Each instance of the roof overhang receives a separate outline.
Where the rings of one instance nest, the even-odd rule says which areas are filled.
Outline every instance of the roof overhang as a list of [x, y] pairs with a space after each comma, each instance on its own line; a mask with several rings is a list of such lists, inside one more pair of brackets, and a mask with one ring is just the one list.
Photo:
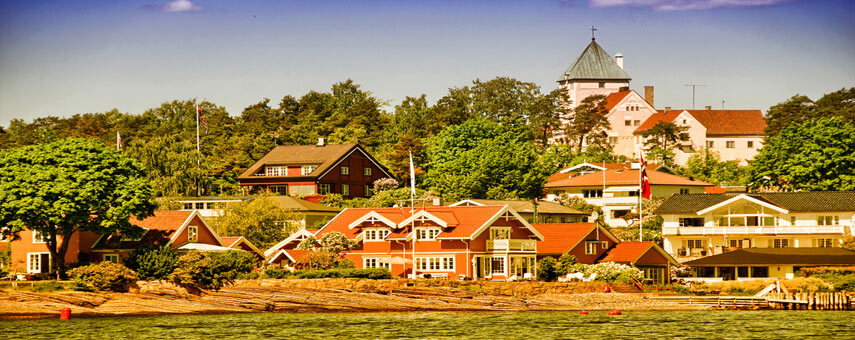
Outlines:
[[307, 237], [311, 237], [315, 235], [304, 228], [296, 231], [290, 235], [282, 241], [271, 247], [266, 251], [264, 253], [265, 257], [268, 258], [273, 254], [280, 248], [293, 241], [301, 236]]
[[452, 204], [448, 205], [449, 207], [464, 206], [485, 206], [485, 204], [469, 199], [465, 199], [460, 201], [459, 201]]
[[501, 209], [495, 214], [486, 222], [470, 235], [469, 239], [474, 239], [490, 226], [496, 221], [500, 218], [502, 218], [506, 213], [518, 220], [524, 227], [528, 229], [541, 241], [545, 239], [543, 235], [536, 229], [532, 226], [530, 224], [508, 205], [504, 205], [502, 209]]
[[198, 211], [194, 209], [178, 230], [177, 229], [170, 239], [166, 244], [167, 246], [171, 246], [174, 242], [184, 230], [188, 227], [190, 223], [195, 217], [199, 217], [199, 219], [204, 228], [205, 228], [213, 235], [219, 246], [223, 246], [222, 242], [214, 229], [210, 228], [201, 215]]
[[449, 223], [424, 210], [420, 210], [409, 217], [397, 225], [398, 228], [402, 228], [411, 223], [413, 223], [418, 220], [429, 220], [435, 223], [443, 228], [448, 228]]
[[351, 229], [355, 228], [361, 224], [369, 220], [381, 222], [393, 228], [397, 228], [398, 226], [397, 224], [388, 218], [377, 212], [372, 210], [368, 213], [364, 215], [348, 225], [348, 228]]
[[744, 194], [741, 194], [724, 201], [699, 211], [695, 214], [699, 215], [703, 215], [713, 211], [720, 208], [724, 207], [733, 203], [740, 200], [745, 200], [768, 208], [772, 209], [781, 213], [786, 214], [790, 212], [788, 210], [780, 207], [754, 198]]

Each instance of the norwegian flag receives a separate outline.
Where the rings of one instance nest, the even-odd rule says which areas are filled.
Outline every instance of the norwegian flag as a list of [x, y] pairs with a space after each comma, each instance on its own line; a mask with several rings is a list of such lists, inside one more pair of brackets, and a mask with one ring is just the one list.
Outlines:
[[640, 160], [641, 164], [640, 175], [640, 188], [641, 196], [646, 199], [651, 199], [651, 192], [649, 180], [646, 171], [646, 164], [643, 158], [643, 155], [641, 155]]
[[204, 115], [201, 108], [197, 105], [196, 106], [197, 113], [199, 116], [199, 118], [201, 122], [205, 128], [205, 133], [207, 136], [209, 129], [207, 123], [204, 118]]

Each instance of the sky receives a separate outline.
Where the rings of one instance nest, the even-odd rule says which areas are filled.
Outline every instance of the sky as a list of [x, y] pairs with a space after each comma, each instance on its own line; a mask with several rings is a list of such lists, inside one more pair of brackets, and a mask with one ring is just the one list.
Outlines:
[[685, 84], [706, 85], [696, 89], [696, 108], [764, 109], [800, 93], [815, 99], [828, 92], [855, 85], [855, 0], [611, 0], [447, 1], [218, 1], [214, 0], [86, 1], [0, 1], [0, 125], [6, 126], [13, 117], [26, 120], [49, 115], [62, 116], [112, 110], [137, 114], [171, 100], [204, 99], [225, 107], [235, 117], [246, 107], [269, 97], [274, 104], [286, 95], [301, 96], [311, 90], [328, 91], [333, 83], [350, 79], [394, 107], [406, 97], [425, 94], [432, 102], [446, 94], [449, 88], [467, 86], [474, 80], [506, 76], [537, 83], [545, 93], [557, 87], [556, 80], [590, 42], [592, 25], [596, 27], [597, 42], [611, 55], [622, 52], [632, 88], [642, 94], [644, 85], [655, 86], [655, 107], [692, 108], [692, 89]]

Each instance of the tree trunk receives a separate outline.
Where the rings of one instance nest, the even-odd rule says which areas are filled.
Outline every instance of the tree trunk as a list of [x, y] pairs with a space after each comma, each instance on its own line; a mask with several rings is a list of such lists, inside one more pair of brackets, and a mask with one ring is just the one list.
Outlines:
[[[62, 244], [57, 248], [58, 238], [55, 231], [50, 233], [50, 235], [47, 244], [53, 263], [53, 268], [56, 274], [56, 279], [61, 280], [65, 275], [65, 256], [69, 245], [70, 235], [63, 235], [62, 240]], [[52, 226], [51, 229], [56, 230], [57, 226]]]
[[582, 152], [584, 140], [584, 136], [580, 136], [579, 139], [579, 141], [577, 149], [577, 154], [579, 154]]

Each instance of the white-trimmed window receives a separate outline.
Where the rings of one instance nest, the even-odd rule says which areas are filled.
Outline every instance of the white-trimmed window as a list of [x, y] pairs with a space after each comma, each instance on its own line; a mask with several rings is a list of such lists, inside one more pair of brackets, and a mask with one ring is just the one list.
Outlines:
[[191, 242], [197, 242], [198, 240], [198, 226], [192, 225], [190, 225], [187, 232], [188, 236], [188, 241]]
[[368, 167], [364, 167], [366, 168], [363, 168], [363, 172], [364, 176], [371, 176], [372, 174], [372, 168]]
[[435, 240], [437, 236], [441, 231], [439, 228], [417, 228], [416, 231], [417, 239], [420, 241], [431, 241]]
[[726, 141], [726, 148], [735, 148], [735, 141]]
[[363, 268], [383, 268], [390, 269], [390, 263], [388, 257], [363, 257]]
[[503, 256], [493, 256], [491, 262], [492, 274], [497, 274], [504, 275], [505, 261], [505, 257]]
[[796, 216], [792, 216], [791, 215], [790, 220], [792, 226], [796, 226], [796, 222], [797, 220]]
[[371, 185], [364, 185], [364, 190], [365, 196], [372, 196], [373, 194], [372, 190], [373, 190]]
[[714, 141], [707, 141], [707, 148], [713, 148], [714, 146]]
[[817, 225], [839, 225], [839, 216], [817, 216]]
[[323, 195], [328, 194], [331, 192], [331, 185], [322, 183], [323, 184], [318, 184], [318, 193]]
[[599, 190], [583, 190], [583, 196], [586, 198], [594, 198], [603, 197], [603, 190], [601, 189]]
[[687, 244], [687, 248], [692, 249], [702, 249], [706, 248], [704, 240], [698, 239], [688, 239], [690, 240], [686, 240]]
[[596, 241], [586, 241], [585, 244], [585, 254], [588, 255], [595, 255], [597, 252], [596, 246], [600, 242]]
[[366, 241], [384, 241], [386, 237], [390, 234], [390, 230], [383, 228], [367, 228], [363, 231], [364, 235], [363, 240]]
[[782, 239], [778, 238], [780, 239], [774, 239], [771, 243], [772, 247], [775, 248], [787, 248], [791, 246], [791, 240], [789, 239]]
[[27, 273], [42, 273], [43, 269], [47, 269], [46, 267], [50, 265], [49, 261], [50, 257], [48, 253], [28, 253], [27, 258]]
[[45, 243], [48, 241], [48, 237], [42, 233], [36, 230], [33, 230], [32, 235], [32, 243]]
[[815, 239], [814, 242], [813, 246], [816, 247], [825, 248], [829, 248], [834, 247], [834, 243], [832, 238], [818, 238], [820, 239]]
[[[278, 194], [281, 195], [287, 195], [287, 185], [270, 185], [272, 186], [268, 186], [268, 190], [272, 193]], [[210, 207], [211, 203], [210, 205], [209, 203], [209, 209]]]
[[490, 238], [493, 239], [510, 239], [511, 229], [510, 227], [493, 227], [491, 228], [490, 229]]
[[287, 174], [287, 167], [285, 166], [266, 166], [265, 169], [265, 176], [286, 176]]
[[187, 202], [189, 203], [183, 203], [184, 210], [193, 210], [194, 208], [194, 203]]
[[316, 168], [316, 166], [305, 165], [307, 166], [301, 166], [301, 173], [303, 176], [307, 176], [311, 174]]
[[108, 262], [119, 263], [119, 255], [117, 254], [105, 254], [103, 257], [103, 262]]
[[348, 184], [342, 184], [341, 189], [342, 193], [341, 191], [342, 196], [348, 196], [350, 195], [349, 186]]
[[450, 256], [416, 256], [416, 266], [418, 271], [441, 271], [445, 272], [450, 271], [455, 271], [455, 266], [454, 255]]
[[342, 166], [341, 169], [341, 175], [349, 175], [349, 167], [347, 166]]

